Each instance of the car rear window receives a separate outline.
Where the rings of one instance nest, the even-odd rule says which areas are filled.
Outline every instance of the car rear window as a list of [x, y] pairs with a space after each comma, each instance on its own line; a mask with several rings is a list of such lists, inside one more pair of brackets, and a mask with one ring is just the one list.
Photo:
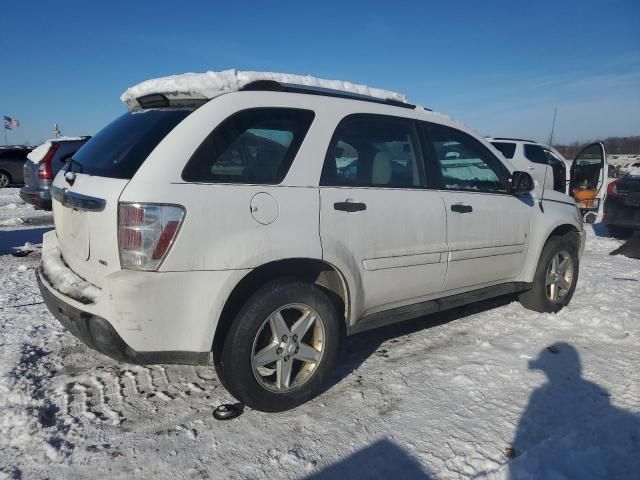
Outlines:
[[198, 148], [185, 167], [182, 174], [183, 180], [190, 182], [259, 184], [278, 184], [284, 179], [313, 120], [314, 112], [307, 110], [284, 108], [255, 108], [241, 111], [232, 115], [215, 128]]
[[71, 169], [76, 172], [103, 177], [129, 179], [133, 176], [151, 152], [174, 127], [190, 114], [192, 110], [182, 109], [151, 109], [135, 112], [129, 112], [121, 116], [101, 130], [85, 144], [73, 155]]
[[514, 157], [516, 147], [516, 143], [502, 142], [491, 142], [493, 146], [501, 152], [505, 157], [510, 159]]

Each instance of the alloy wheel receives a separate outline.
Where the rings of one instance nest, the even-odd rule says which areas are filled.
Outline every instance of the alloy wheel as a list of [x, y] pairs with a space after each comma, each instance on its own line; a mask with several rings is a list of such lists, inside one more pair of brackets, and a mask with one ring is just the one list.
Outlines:
[[562, 250], [554, 255], [547, 269], [546, 278], [546, 294], [548, 299], [555, 303], [559, 303], [566, 297], [570, 290], [574, 279], [574, 267], [572, 257], [566, 250]]
[[283, 306], [279, 308], [267, 317], [258, 331], [253, 343], [251, 363], [255, 378], [267, 390], [278, 393], [284, 393], [296, 389], [305, 383], [312, 377], [321, 361], [325, 350], [325, 325], [319, 314], [308, 305], [296, 303]]

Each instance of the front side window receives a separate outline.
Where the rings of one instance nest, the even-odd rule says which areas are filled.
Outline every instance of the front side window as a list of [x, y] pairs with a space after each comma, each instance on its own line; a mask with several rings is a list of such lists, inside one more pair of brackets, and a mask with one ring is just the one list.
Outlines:
[[314, 112], [306, 110], [281, 108], [258, 108], [241, 111], [231, 116], [221, 123], [204, 141], [198, 148], [183, 170], [182, 176], [183, 180], [193, 182], [269, 184], [278, 184], [284, 179], [313, 120]]
[[422, 186], [422, 167], [415, 130], [412, 122], [404, 119], [372, 115], [357, 115], [345, 118], [338, 126], [327, 153], [321, 179], [321, 186], [357, 186], [364, 187], [413, 188]]
[[508, 169], [480, 142], [464, 132], [447, 126], [434, 124], [426, 124], [435, 155], [442, 174], [442, 189], [505, 193], [508, 189], [508, 184], [510, 175]]

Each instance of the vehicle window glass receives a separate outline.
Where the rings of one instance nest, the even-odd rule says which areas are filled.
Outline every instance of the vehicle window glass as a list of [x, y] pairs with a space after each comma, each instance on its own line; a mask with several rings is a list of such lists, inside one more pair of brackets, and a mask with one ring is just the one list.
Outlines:
[[594, 190], [598, 188], [600, 177], [604, 162], [601, 149], [598, 144], [592, 144], [579, 153], [572, 165], [572, 172], [571, 176], [572, 188], [589, 189]]
[[153, 150], [168, 133], [189, 114], [191, 110], [161, 109], [151, 109], [135, 112], [128, 112], [121, 116], [104, 128], [82, 146], [73, 156], [72, 169], [86, 174], [112, 178], [130, 179]]
[[238, 112], [221, 123], [205, 140], [198, 148], [183, 170], [182, 177], [185, 181], [223, 183], [278, 184], [284, 179], [313, 120], [314, 112], [306, 110], [279, 108], [257, 108]]
[[543, 149], [545, 155], [547, 159], [547, 163], [552, 167], [553, 176], [554, 190], [564, 193], [566, 192], [566, 164], [552, 151], [547, 149]]
[[493, 146], [501, 152], [505, 157], [510, 159], [514, 157], [515, 152], [516, 148], [516, 144], [508, 142], [491, 142]]
[[544, 149], [538, 145], [525, 144], [524, 149], [525, 157], [529, 160], [534, 163], [541, 164], [548, 164], [548, 159]]
[[337, 128], [326, 156], [321, 181], [322, 186], [372, 186], [398, 188], [402, 187], [409, 188], [424, 185], [421, 176], [421, 165], [415, 132], [412, 122], [407, 120], [373, 115], [359, 115], [346, 118]]
[[446, 189], [492, 192], [506, 192], [508, 188], [509, 170], [480, 142], [464, 132], [453, 128], [434, 124], [428, 124], [428, 131], [442, 174], [442, 187]]

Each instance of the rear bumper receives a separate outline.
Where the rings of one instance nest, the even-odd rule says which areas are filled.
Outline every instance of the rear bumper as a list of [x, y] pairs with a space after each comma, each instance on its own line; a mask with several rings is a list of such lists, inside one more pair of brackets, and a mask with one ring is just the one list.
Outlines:
[[640, 229], [640, 206], [632, 206], [624, 204], [619, 201], [608, 198], [605, 202], [604, 211], [605, 217], [603, 222], [609, 225], [633, 229]]
[[[113, 358], [133, 363], [165, 363], [208, 364], [218, 321], [226, 300], [237, 282], [247, 273], [243, 270], [175, 272], [146, 272], [118, 270], [103, 277], [86, 298], [82, 297], [57, 277], [43, 273], [42, 266], [51, 261], [50, 255], [60, 252], [55, 230], [43, 235], [43, 263], [36, 274], [42, 295], [50, 311], [69, 331], [89, 346]], [[57, 265], [58, 271], [66, 269], [64, 277], [73, 277], [71, 283], [77, 287], [83, 282], [91, 286], [62, 262]]]
[[51, 210], [52, 208], [52, 202], [50, 192], [49, 190], [34, 189], [30, 189], [27, 187], [23, 187], [20, 191], [20, 195], [21, 199], [27, 203], [31, 204], [40, 209]]
[[209, 352], [159, 351], [138, 352], [130, 347], [120, 336], [108, 321], [100, 317], [81, 310], [65, 302], [59, 297], [53, 294], [51, 288], [43, 277], [41, 269], [37, 269], [36, 275], [41, 294], [49, 310], [60, 323], [71, 333], [89, 347], [117, 360], [137, 364], [175, 363], [184, 364], [209, 364]]

